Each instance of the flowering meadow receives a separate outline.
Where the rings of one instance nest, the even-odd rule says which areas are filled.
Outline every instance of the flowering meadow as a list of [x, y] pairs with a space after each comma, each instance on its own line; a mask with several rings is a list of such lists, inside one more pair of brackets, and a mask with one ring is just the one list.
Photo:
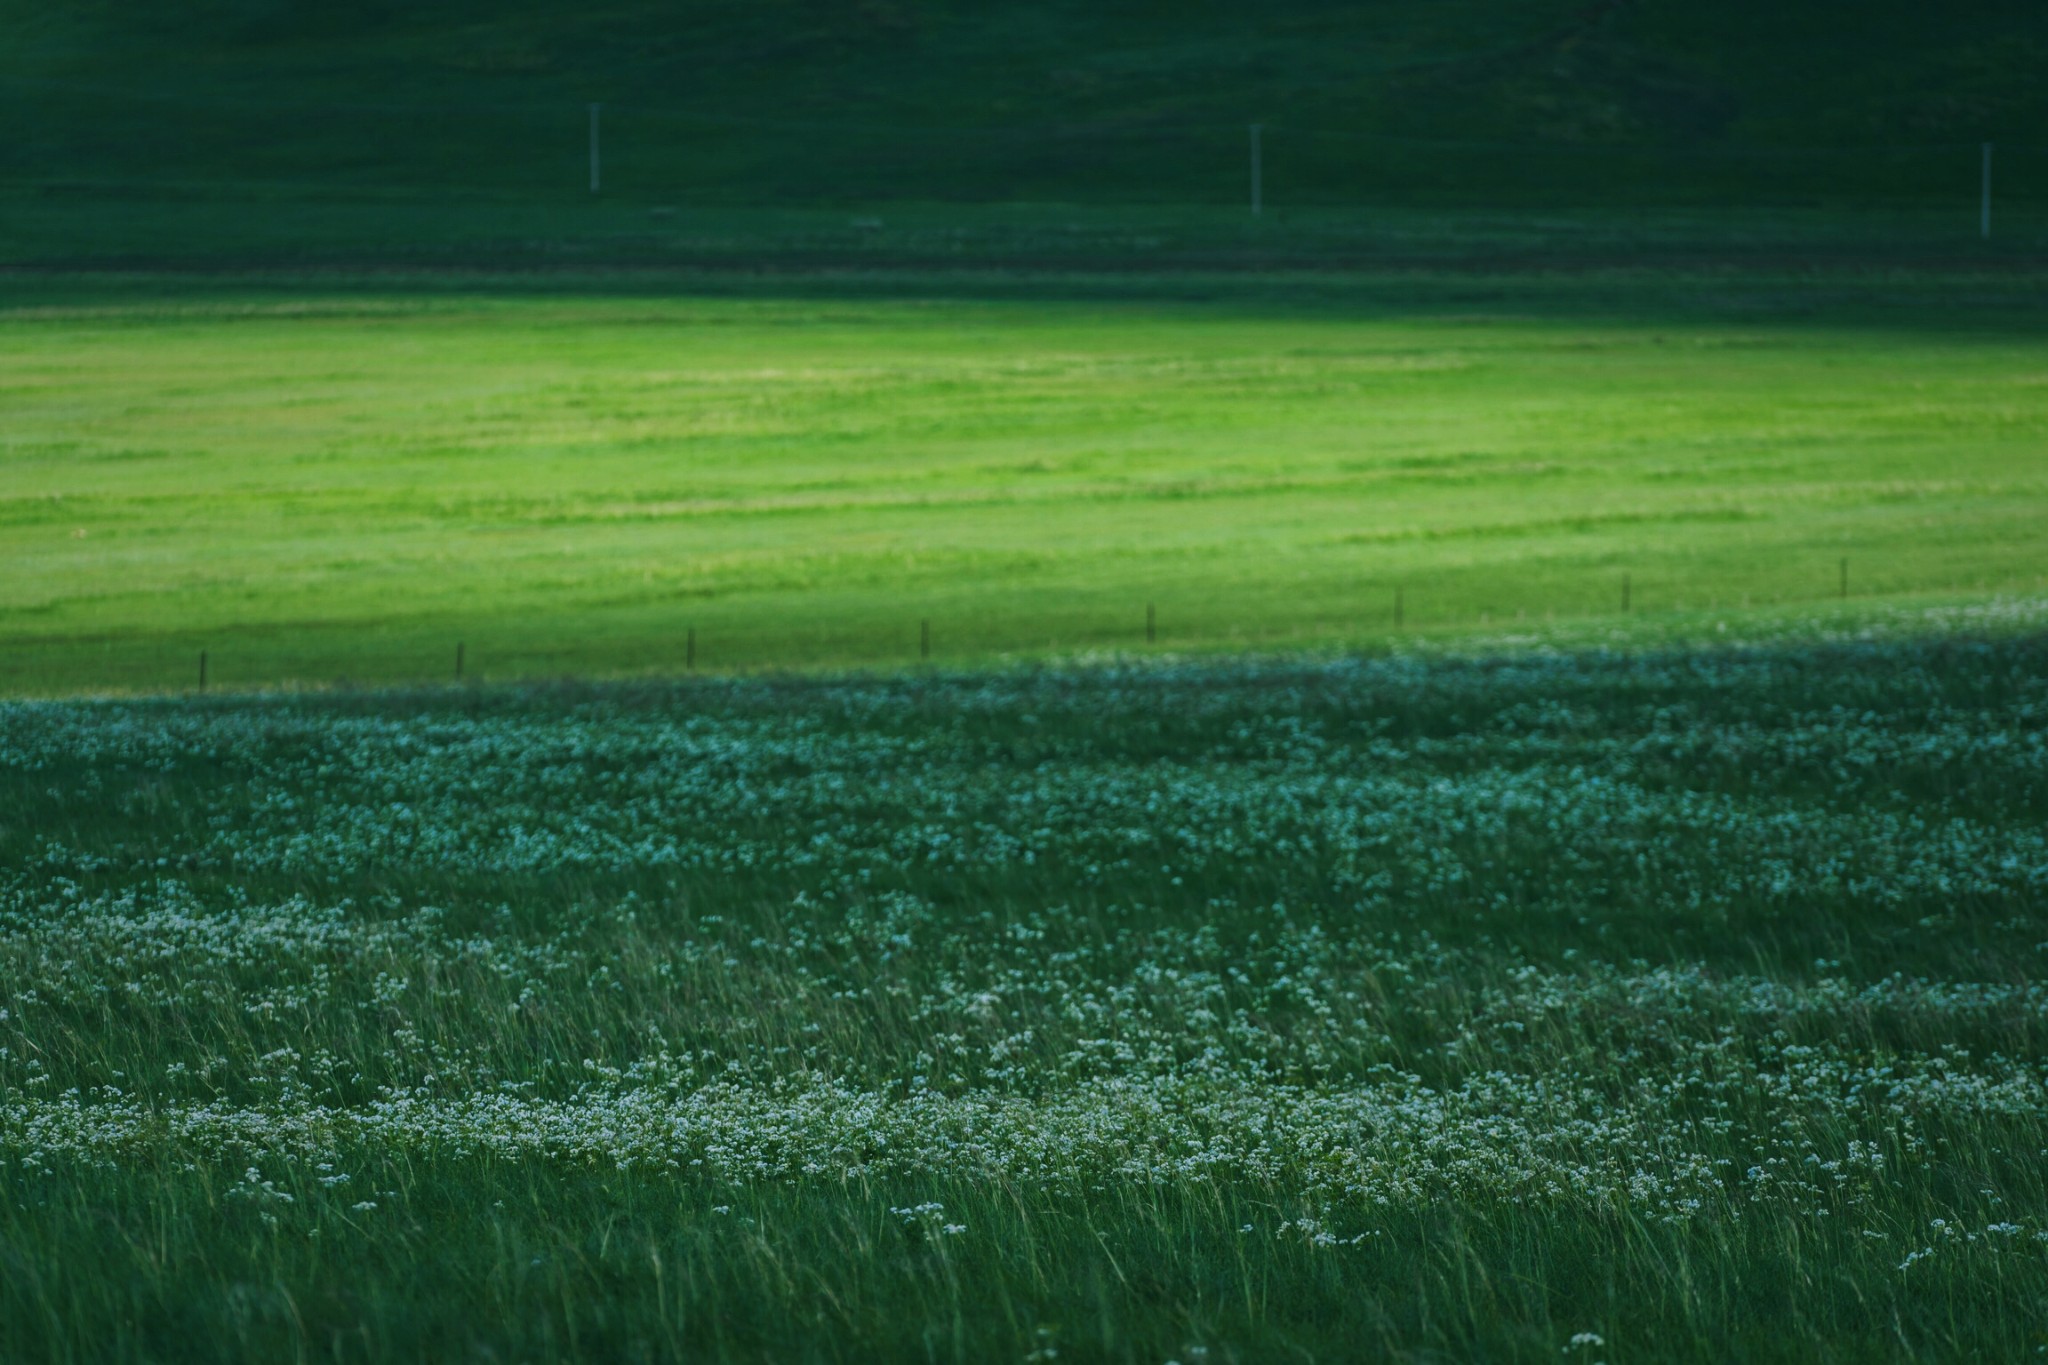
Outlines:
[[1257, 659], [973, 672], [23, 703], [0, 706], [0, 1350], [8, 1360], [768, 1360], [1101, 1361], [2023, 1359], [2048, 1344], [2048, 637], [2012, 636], [1434, 658]]

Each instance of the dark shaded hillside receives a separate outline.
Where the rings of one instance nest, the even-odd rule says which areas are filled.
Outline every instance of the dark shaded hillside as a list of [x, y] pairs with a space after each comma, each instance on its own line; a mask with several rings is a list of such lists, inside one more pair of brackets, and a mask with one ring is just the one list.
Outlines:
[[1247, 123], [1266, 123], [1267, 180], [1278, 203], [1790, 202], [1951, 200], [1975, 187], [1975, 143], [1993, 138], [2010, 151], [2009, 194], [2030, 195], [2029, 142], [2048, 143], [2048, 100], [2037, 77], [2048, 54], [2048, 11], [2014, 0], [1954, 4], [1647, 0], [1381, 0], [1377, 3], [1005, 3], [972, 5], [944, 0], [622, 0], [576, 7], [526, 1], [196, 0], [170, 7], [138, 0], [8, 1], [0, 11], [0, 112], [16, 132], [0, 151], [0, 175], [19, 189], [133, 184], [349, 187], [399, 192], [574, 193], [585, 188], [586, 102], [604, 102], [606, 188], [630, 196], [730, 203], [917, 199], [1229, 202], [1244, 194]]

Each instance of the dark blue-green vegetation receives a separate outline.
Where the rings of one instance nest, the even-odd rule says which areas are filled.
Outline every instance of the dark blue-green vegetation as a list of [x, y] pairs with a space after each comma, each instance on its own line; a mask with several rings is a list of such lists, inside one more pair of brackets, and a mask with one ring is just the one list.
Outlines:
[[0, 1320], [13, 1361], [705, 1361], [2024, 1360], [2038, 1349], [2048, 1304], [2048, 927], [2048, 656], [2033, 612], [2005, 608], [1919, 641], [1322, 662], [1277, 659], [1171, 666], [0, 706]]
[[[1249, 124], [1263, 124], [1265, 193], [1274, 210], [1416, 206], [1940, 209], [1973, 235], [1981, 141], [1997, 142], [1999, 201], [2015, 211], [2048, 203], [2048, 25], [2038, 5], [2002, 0], [1957, 5], [1583, 0], [1224, 4], [953, 3], [919, 0], [554, 4], [457, 0], [412, 4], [221, 0], [166, 8], [127, 0], [0, 4], [0, 185], [29, 220], [57, 211], [77, 230], [119, 233], [129, 254], [163, 250], [157, 217], [189, 215], [193, 200], [233, 208], [208, 220], [234, 243], [233, 219], [298, 216], [352, 224], [359, 248], [398, 243], [353, 202], [416, 216], [420, 199], [469, 207], [468, 240], [506, 250], [568, 235], [657, 248], [706, 207], [937, 202], [1246, 205]], [[589, 200], [587, 104], [603, 104], [603, 188], [638, 216], [561, 219], [535, 237], [527, 206]], [[88, 245], [57, 231], [0, 241], [7, 255], [53, 256]]]

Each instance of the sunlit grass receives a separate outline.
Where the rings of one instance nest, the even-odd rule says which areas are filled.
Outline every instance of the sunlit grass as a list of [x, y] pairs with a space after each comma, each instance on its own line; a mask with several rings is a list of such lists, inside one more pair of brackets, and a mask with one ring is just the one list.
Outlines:
[[428, 679], [450, 675], [459, 641], [470, 673], [501, 677], [898, 664], [917, 657], [926, 621], [936, 659], [957, 663], [1113, 649], [1382, 644], [1419, 637], [1641, 620], [1651, 634], [1682, 613], [1830, 609], [1845, 587], [1859, 603], [1955, 600], [2040, 586], [2047, 395], [2037, 341], [1965, 277], [1799, 279], [1740, 273], [1597, 278], [1566, 290], [1540, 278], [1477, 277], [1287, 284], [1274, 299], [1255, 285], [1189, 281], [1213, 301], [1114, 298], [1125, 284], [1054, 284], [1070, 301], [961, 298], [957, 281], [929, 297], [688, 298], [657, 293], [396, 295], [358, 286], [31, 304], [0, 314], [0, 550], [11, 570], [0, 612], [0, 681], [17, 692], [183, 687], [206, 649], [215, 685]]

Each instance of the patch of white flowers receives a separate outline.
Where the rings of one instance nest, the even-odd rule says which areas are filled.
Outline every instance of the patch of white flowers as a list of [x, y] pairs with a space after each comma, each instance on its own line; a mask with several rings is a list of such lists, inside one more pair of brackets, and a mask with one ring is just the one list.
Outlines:
[[[305, 698], [0, 706], [0, 767], [13, 783], [0, 885], [0, 1160], [20, 1179], [48, 1179], [66, 1163], [206, 1163], [247, 1170], [233, 1197], [276, 1221], [292, 1200], [280, 1163], [351, 1199], [335, 1164], [373, 1153], [602, 1165], [708, 1182], [1009, 1181], [1073, 1190], [1237, 1184], [1285, 1196], [1275, 1236], [1331, 1252], [1370, 1245], [1375, 1211], [1452, 1200], [1609, 1210], [1672, 1223], [1753, 1216], [1858, 1217], [1899, 1199], [1949, 1219], [1899, 1269], [1961, 1245], [2039, 1255], [2045, 1209], [2012, 1207], [2048, 1140], [2048, 988], [2040, 983], [2048, 825], [2015, 815], [2048, 797], [2048, 691], [2000, 646], [1969, 646], [2008, 687], [1994, 704], [1945, 690], [1903, 646], [1868, 646], [1873, 682], [1844, 665], [1826, 694], [1782, 654], [1199, 665], [1075, 673], [356, 700]], [[1877, 967], [1748, 965], [1712, 928], [1737, 911], [1754, 921], [1814, 914], [1890, 926]], [[1701, 928], [1680, 956], [1603, 950], [1607, 928], [1628, 921]], [[1981, 1233], [1958, 1234], [1935, 1171], [1965, 1168], [1987, 1181]], [[890, 1213], [940, 1239], [968, 1231], [931, 1201]], [[1918, 962], [2003, 964], [1972, 975], [1895, 965]]]
[[935, 1201], [908, 1207], [890, 1207], [890, 1214], [899, 1218], [905, 1226], [918, 1228], [946, 1236], [954, 1236], [966, 1232], [966, 1225], [946, 1221], [944, 1205]]

